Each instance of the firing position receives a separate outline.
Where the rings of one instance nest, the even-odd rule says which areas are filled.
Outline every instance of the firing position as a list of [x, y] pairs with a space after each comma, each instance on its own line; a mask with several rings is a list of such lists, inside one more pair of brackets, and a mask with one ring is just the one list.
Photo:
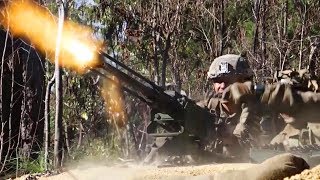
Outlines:
[[[227, 54], [219, 57], [214, 60], [211, 65], [208, 72], [207, 81], [209, 88], [208, 87], [207, 97], [202, 101], [197, 104], [203, 107], [207, 108], [219, 118], [219, 121], [226, 125], [225, 130], [220, 133], [221, 141], [222, 153], [228, 157], [234, 158], [234, 160], [248, 160], [249, 148], [253, 142], [255, 144], [261, 142], [255, 137], [260, 137], [262, 130], [260, 124], [261, 119], [259, 115], [258, 107], [258, 103], [255, 102], [255, 98], [248, 97], [245, 101], [233, 103], [224, 97], [229, 96], [230, 86], [235, 83], [242, 83], [246, 87], [251, 87], [253, 79], [253, 72], [249, 65], [247, 60], [243, 56], [231, 54]], [[239, 91], [249, 91], [241, 93], [245, 94], [249, 93], [252, 89], [243, 88], [239, 86]]]
[[[284, 128], [274, 137], [270, 143], [271, 147], [278, 147], [287, 152], [299, 152], [303, 153], [304, 151], [309, 153], [313, 151], [319, 151], [319, 131], [320, 115], [320, 93], [302, 89], [291, 83], [285, 83], [280, 81], [272, 84], [268, 84], [264, 86], [264, 90], [259, 96], [249, 83], [235, 83], [231, 85], [224, 91], [222, 99], [223, 99], [233, 106], [239, 106], [244, 103], [250, 103], [250, 99], [257, 99], [259, 104], [261, 104], [263, 109], [267, 108], [270, 109], [281, 116], [283, 118], [275, 120], [286, 122]], [[249, 121], [245, 121], [244, 127], [250, 126]]]
[[[298, 73], [298, 78], [287, 80], [281, 79], [280, 81], [269, 84], [264, 84], [263, 89], [257, 90], [253, 84], [253, 73], [245, 57], [229, 54], [218, 57], [214, 60], [211, 65], [208, 72], [207, 81], [209, 84], [209, 92], [205, 100], [198, 103], [202, 107], [207, 108], [217, 116], [227, 127], [220, 136], [224, 154], [238, 159], [247, 160], [249, 148], [254, 146], [259, 147], [266, 145], [279, 145], [286, 150], [301, 145], [311, 145], [319, 142], [319, 130], [315, 127], [320, 121], [320, 93], [316, 93], [307, 88], [302, 88], [308, 79], [305, 72]], [[291, 71], [290, 78], [295, 73]], [[292, 137], [298, 137], [294, 142]], [[310, 136], [305, 139], [301, 136]], [[314, 82], [310, 84], [317, 87]], [[271, 115], [273, 118], [266, 118]], [[307, 129], [307, 133], [302, 129]], [[301, 142], [303, 140], [308, 142]]]

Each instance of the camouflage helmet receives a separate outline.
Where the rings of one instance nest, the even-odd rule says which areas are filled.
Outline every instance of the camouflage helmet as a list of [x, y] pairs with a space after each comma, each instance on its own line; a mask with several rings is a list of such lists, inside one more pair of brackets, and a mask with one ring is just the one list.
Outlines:
[[243, 57], [239, 55], [231, 54], [227, 54], [216, 58], [212, 63], [207, 74], [207, 79], [209, 80], [213, 80], [217, 78], [225, 77], [229, 78], [233, 77], [252, 78], [253, 76], [253, 72], [249, 65], [247, 60]]

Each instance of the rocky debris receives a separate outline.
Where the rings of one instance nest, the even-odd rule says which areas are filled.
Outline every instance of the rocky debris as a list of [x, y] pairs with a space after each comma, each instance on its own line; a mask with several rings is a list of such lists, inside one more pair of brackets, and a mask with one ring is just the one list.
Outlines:
[[317, 166], [311, 169], [306, 170], [305, 169], [302, 173], [298, 174], [295, 175], [290, 177], [284, 178], [284, 180], [316, 180], [320, 179], [320, 165]]
[[[22, 180], [38, 180], [39, 178], [46, 177], [50, 176], [57, 175], [57, 172], [45, 172], [41, 173], [37, 173], [24, 175], [18, 178], [15, 179]], [[15, 178], [8, 178], [10, 180]]]

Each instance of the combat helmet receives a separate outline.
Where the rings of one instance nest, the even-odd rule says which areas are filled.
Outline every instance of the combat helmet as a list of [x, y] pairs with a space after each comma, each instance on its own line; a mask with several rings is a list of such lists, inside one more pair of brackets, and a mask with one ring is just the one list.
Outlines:
[[240, 55], [230, 54], [226, 54], [215, 58], [211, 65], [207, 74], [207, 80], [213, 80], [213, 81], [218, 78], [220, 78], [227, 77], [225, 78], [239, 77], [247, 79], [251, 79], [253, 76], [253, 72], [249, 65], [248, 61], [244, 57]]

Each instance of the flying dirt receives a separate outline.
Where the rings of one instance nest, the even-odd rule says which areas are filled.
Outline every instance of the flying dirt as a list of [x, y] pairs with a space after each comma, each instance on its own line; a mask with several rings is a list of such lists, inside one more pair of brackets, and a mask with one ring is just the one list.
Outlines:
[[[80, 164], [76, 167], [66, 169], [61, 173], [57, 175], [48, 174], [46, 175], [41, 174], [27, 175], [17, 179], [19, 180], [23, 180], [32, 178], [42, 180], [42, 179], [55, 180], [75, 179], [79, 180], [96, 179], [109, 179], [132, 180], [149, 180], [172, 179], [190, 180], [203, 179], [213, 179], [217, 180], [228, 179], [232, 180], [249, 179], [258, 179], [262, 176], [266, 179], [274, 179], [275, 175], [279, 179], [293, 180], [306, 179], [319, 179], [320, 175], [320, 166], [317, 166], [309, 170], [304, 163], [300, 163], [300, 167], [289, 163], [287, 168], [279, 168], [283, 163], [275, 164], [275, 157], [261, 164], [241, 163], [233, 163], [215, 164], [194, 166], [174, 167], [169, 167], [159, 168], [152, 166], [145, 166], [128, 164], [126, 165], [118, 165], [111, 167], [102, 165], [97, 165], [97, 163], [85, 164]], [[268, 168], [267, 170], [259, 171], [268, 165], [272, 164], [273, 168]], [[296, 158], [297, 162], [293, 162], [298, 164], [300, 159]], [[285, 174], [289, 175], [287, 178]], [[276, 161], [279, 161], [280, 157]], [[297, 171], [300, 174], [296, 174]]]

